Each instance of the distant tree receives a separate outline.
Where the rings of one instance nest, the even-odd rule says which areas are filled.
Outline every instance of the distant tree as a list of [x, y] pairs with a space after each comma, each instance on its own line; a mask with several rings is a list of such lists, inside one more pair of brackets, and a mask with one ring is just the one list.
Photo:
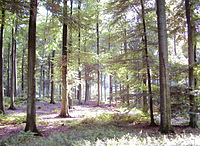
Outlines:
[[[98, 11], [97, 14], [96, 30], [96, 37], [97, 45], [96, 43], [97, 49], [97, 55], [101, 54], [100, 53], [100, 49], [99, 44], [100, 46], [99, 42], [100, 44], [99, 39], [100, 39], [99, 32], [99, 10], [96, 11]], [[100, 72], [99, 65], [98, 63], [97, 76], [98, 76], [97, 81], [97, 89], [98, 87], [97, 91], [98, 97], [97, 102], [97, 106], [101, 105], [100, 104]], [[98, 0], [96, 1], [99, 2]]]
[[52, 53], [51, 66], [51, 99], [50, 103], [53, 104], [55, 104], [54, 95], [54, 89], [55, 87], [54, 82], [54, 78], [53, 80], [54, 76], [54, 61], [53, 63], [55, 55], [55, 50], [53, 50]]
[[16, 83], [15, 85], [16, 75], [15, 77], [16, 73], [16, 68], [15, 70], [16, 64], [16, 36], [15, 38], [16, 33], [16, 29], [12, 28], [12, 44], [11, 59], [11, 79], [10, 84], [11, 82], [10, 98], [10, 105], [9, 109], [14, 110], [16, 109], [14, 105], [14, 99], [16, 94], [15, 93], [16, 89], [15, 91]]
[[[81, 4], [81, 0], [79, 0], [78, 3], [78, 17], [79, 21], [78, 32], [78, 46], [79, 52], [80, 54], [81, 46], [81, 31], [80, 22], [81, 24], [80, 20], [81, 22], [80, 18]], [[81, 61], [79, 56], [78, 59], [78, 66], [79, 64], [78, 74], [79, 80], [80, 82], [78, 86], [78, 89], [77, 96], [78, 94], [77, 98], [79, 101], [79, 105], [81, 102], [81, 95], [82, 91], [81, 80], [81, 73], [80, 69]]]
[[193, 42], [193, 30], [191, 18], [191, 4], [192, 6], [191, 0], [185, 0], [185, 6], [186, 14], [187, 26], [188, 32], [187, 30], [188, 36], [188, 60], [189, 72], [188, 70], [189, 76], [189, 87], [190, 95], [189, 93], [190, 107], [190, 120], [189, 124], [192, 128], [196, 128], [198, 127], [197, 124], [196, 106], [196, 103], [194, 95], [191, 92], [194, 90], [195, 86], [194, 70], [195, 56]]
[[160, 82], [160, 119], [161, 117], [160, 129], [161, 133], [168, 133], [172, 132], [171, 121], [171, 106], [170, 99], [169, 84], [168, 65], [168, 49], [167, 42], [166, 25], [166, 21], [165, 4], [165, 0], [157, 0], [157, 15], [158, 31], [159, 49], [159, 64]]
[[146, 21], [145, 16], [144, 1], [142, 0], [140, 0], [141, 5], [142, 9], [142, 17], [143, 31], [143, 35], [144, 51], [144, 56], [145, 60], [144, 58], [145, 61], [147, 74], [148, 88], [149, 97], [150, 105], [150, 115], [151, 121], [150, 125], [154, 126], [156, 125], [154, 120], [153, 107], [153, 101], [152, 92], [151, 81], [150, 68], [149, 61], [148, 46], [147, 34], [146, 27]]
[[2, 15], [1, 22], [1, 27], [0, 42], [0, 113], [5, 113], [4, 104], [4, 93], [3, 78], [3, 63], [4, 65], [3, 61], [3, 57], [4, 51], [3, 47], [4, 33], [4, 29], [5, 15], [5, 11], [3, 8], [1, 11]]
[[25, 131], [30, 131], [39, 134], [39, 131], [37, 130], [36, 123], [36, 117], [35, 98], [35, 72], [36, 54], [36, 26], [37, 8], [37, 0], [31, 0], [30, 5], [30, 11], [29, 26], [28, 45], [28, 88], [27, 107], [27, 111], [26, 124]]

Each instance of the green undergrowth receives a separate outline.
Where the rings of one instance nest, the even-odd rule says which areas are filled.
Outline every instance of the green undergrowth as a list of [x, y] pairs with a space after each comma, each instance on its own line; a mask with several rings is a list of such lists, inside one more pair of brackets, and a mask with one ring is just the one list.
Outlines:
[[[50, 101], [50, 97], [37, 97], [37, 101], [45, 102], [49, 103]], [[54, 99], [55, 103], [59, 103], [60, 101], [60, 97], [55, 96]]]
[[47, 137], [38, 137], [34, 136], [34, 133], [30, 132], [22, 132], [16, 136], [10, 137], [10, 138], [0, 142], [0, 145], [9, 146], [59, 146], [117, 146], [121, 146], [128, 145], [132, 146], [139, 145], [137, 146], [145, 145], [143, 146], [150, 145], [181, 145], [179, 146], [186, 145], [199, 145], [200, 141], [200, 134], [186, 134], [186, 133], [170, 135], [162, 135], [158, 132], [149, 133], [145, 133], [142, 129], [140, 130], [136, 129], [133, 125], [141, 123], [145, 123], [149, 121], [149, 116], [142, 113], [138, 113], [132, 116], [125, 114], [113, 113], [115, 114], [103, 114], [99, 116], [95, 117], [90, 117], [80, 120], [69, 122], [63, 122], [63, 126], [67, 126], [70, 128], [65, 132], [55, 133]]
[[1, 113], [0, 118], [0, 124], [1, 126], [10, 125], [19, 125], [25, 122], [25, 120], [26, 116], [24, 115], [2, 115]]
[[[16, 97], [15, 100], [15, 106], [18, 107], [22, 106], [22, 105], [26, 104], [27, 100], [25, 97]], [[9, 108], [10, 104], [10, 97], [5, 97], [5, 107], [8, 108]]]
[[99, 127], [112, 125], [113, 126], [121, 127], [125, 127], [130, 124], [135, 123], [133, 124], [141, 123], [145, 123], [149, 121], [149, 117], [143, 113], [139, 113], [132, 116], [127, 115], [125, 114], [121, 114], [115, 113], [113, 114], [103, 114], [99, 116], [95, 117], [89, 117], [82, 120], [72, 122], [68, 125], [70, 125], [72, 129], [82, 129], [86, 127], [88, 128]]
[[129, 146], [142, 145], [144, 146], [149, 145], [178, 145], [182, 146], [187, 145], [198, 145], [200, 141], [200, 135], [184, 134], [184, 133], [180, 135], [162, 135], [158, 134], [154, 135], [150, 135], [146, 133], [134, 131], [134, 129], [127, 130], [114, 126], [111, 125], [106, 127], [105, 126], [97, 128], [97, 127], [81, 129], [72, 129], [68, 131], [55, 134], [52, 135], [46, 138], [44, 137], [37, 137], [33, 136], [34, 134], [35, 133], [27, 132], [29, 133], [22, 132], [17, 136], [11, 138], [5, 141], [0, 142], [0, 145], [9, 146], [59, 146], [113, 146], [118, 146], [131, 145]]

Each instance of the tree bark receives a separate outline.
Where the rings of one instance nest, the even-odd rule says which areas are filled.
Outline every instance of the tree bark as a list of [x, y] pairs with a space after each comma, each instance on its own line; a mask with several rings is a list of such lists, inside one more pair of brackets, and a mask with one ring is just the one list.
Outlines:
[[[127, 38], [127, 31], [125, 27], [124, 32], [124, 52], [127, 56], [128, 49], [127, 51], [128, 48], [127, 47], [127, 41], [126, 36]], [[128, 83], [126, 87], [127, 89], [126, 96], [127, 106], [131, 105], [130, 104], [129, 93], [129, 85]], [[126, 76], [127, 82], [129, 78], [127, 74]]]
[[54, 80], [54, 61], [53, 63], [55, 55], [55, 50], [53, 50], [52, 53], [51, 66], [51, 99], [50, 104], [55, 104], [54, 95], [54, 87], [55, 89]]
[[47, 75], [46, 88], [46, 95], [49, 99], [50, 95], [49, 97], [50, 89], [50, 82], [51, 84], [50, 79], [51, 65], [50, 54], [48, 57], [48, 68]]
[[106, 89], [106, 73], [104, 76], [104, 81], [103, 79], [104, 83], [103, 82], [104, 86], [104, 100], [106, 101], [107, 100], [106, 91], [107, 87]]
[[43, 82], [43, 89], [42, 87], [43, 91], [42, 89], [43, 97], [44, 98], [45, 98], [45, 94], [46, 96], [45, 91], [46, 88], [45, 83], [46, 85], [45, 78], [45, 70], [43, 68], [42, 76], [43, 80], [42, 84]]
[[12, 51], [11, 56], [11, 88], [10, 92], [11, 90], [10, 95], [10, 105], [9, 109], [14, 110], [16, 109], [14, 105], [15, 91], [15, 57], [16, 59], [15, 55], [16, 57], [15, 51], [16, 53], [15, 49], [16, 45], [14, 44], [16, 43], [15, 39], [15, 35], [14, 28], [12, 28], [12, 49], [11, 53]]
[[113, 98], [113, 94], [112, 81], [112, 75], [110, 75], [110, 89], [109, 94], [110, 92], [110, 98], [109, 103], [111, 106]]
[[90, 87], [89, 80], [87, 79], [89, 76], [89, 74], [86, 70], [85, 73], [85, 104], [90, 98]]
[[21, 72], [21, 80], [22, 78], [21, 86], [21, 90], [22, 94], [21, 94], [23, 98], [24, 96], [24, 71], [25, 57], [25, 46], [23, 49], [22, 61]]
[[36, 123], [36, 117], [35, 98], [35, 71], [36, 53], [36, 26], [37, 8], [37, 0], [31, 0], [30, 6], [30, 10], [29, 27], [28, 46], [28, 88], [27, 107], [27, 111], [26, 124], [25, 131], [30, 131], [39, 134], [39, 131], [37, 130]]
[[67, 0], [63, 0], [64, 5], [63, 10], [63, 20], [64, 18], [63, 27], [63, 38], [62, 42], [63, 40], [62, 51], [62, 93], [61, 106], [61, 110], [59, 116], [60, 117], [64, 117], [62, 118], [69, 117], [69, 110], [68, 99], [67, 95], [68, 97], [67, 81], [67, 65], [68, 61], [67, 44], [67, 33], [68, 29], [67, 26], [66, 22], [67, 24], [67, 18], [66, 20], [67, 14]]
[[187, 21], [188, 39], [188, 60], [189, 72], [188, 70], [189, 76], [189, 87], [190, 95], [189, 93], [190, 107], [190, 112], [189, 117], [190, 115], [190, 120], [189, 125], [193, 128], [197, 128], [197, 122], [196, 105], [195, 97], [191, 92], [194, 90], [195, 86], [194, 70], [193, 66], [195, 62], [195, 55], [193, 45], [193, 31], [191, 19], [192, 18], [191, 13], [191, 5], [192, 5], [190, 0], [185, 0], [186, 19]]
[[145, 15], [144, 4], [143, 0], [140, 0], [142, 9], [142, 13], [143, 29], [144, 45], [145, 60], [146, 66], [147, 75], [148, 87], [149, 98], [150, 104], [150, 117], [151, 121], [150, 125], [153, 126], [155, 126], [156, 125], [154, 120], [153, 107], [153, 100], [152, 93], [151, 82], [150, 67], [149, 62], [148, 47], [147, 34], [146, 30], [146, 26]]
[[171, 106], [169, 88], [168, 84], [169, 84], [168, 65], [168, 49], [167, 42], [166, 23], [165, 4], [165, 0], [157, 0], [157, 15], [158, 31], [159, 49], [159, 63], [160, 81], [160, 115], [161, 119], [160, 128], [161, 133], [170, 133], [172, 132], [171, 119]]
[[43, 89], [43, 83], [42, 85], [43, 81], [43, 65], [41, 65], [40, 74], [40, 82], [39, 95], [40, 99], [41, 97], [41, 96]]
[[16, 53], [17, 49], [17, 42], [16, 37], [18, 28], [17, 21], [16, 24], [14, 34], [15, 34], [14, 39], [14, 49], [13, 54], [14, 52], [13, 56], [14, 54], [13, 58], [13, 62], [14, 66], [13, 65], [14, 69], [13, 67], [14, 77], [13, 75], [14, 79], [14, 96], [16, 97], [18, 93], [16, 92], [18, 91], [17, 88], [18, 90], [17, 83], [17, 57]]
[[3, 114], [5, 113], [4, 100], [4, 93], [3, 78], [3, 63], [4, 65], [3, 60], [3, 56], [4, 52], [3, 45], [4, 35], [4, 31], [5, 15], [5, 11], [6, 10], [2, 9], [2, 18], [1, 27], [0, 42], [0, 113], [4, 113]]
[[[98, 64], [97, 77], [98, 75], [97, 80], [97, 84], [98, 88], [97, 91], [98, 93], [97, 106], [101, 105], [100, 104], [100, 73], [99, 66], [99, 62], [98, 60]], [[96, 28], [97, 42], [97, 54], [99, 57], [100, 52], [99, 43], [99, 14], [97, 14], [97, 19]]]
[[[70, 26], [69, 29], [70, 27], [69, 32], [69, 48], [70, 48], [68, 52], [70, 54], [72, 52], [71, 49], [73, 42], [73, 37], [72, 33], [73, 29], [72, 28], [73, 24], [71, 23], [70, 22]], [[72, 109], [73, 107], [73, 98], [72, 94], [69, 94], [68, 92], [68, 99], [69, 109]], [[73, 11], [73, 0], [70, 0], [70, 16], [72, 19]], [[70, 90], [72, 90], [71, 88]]]
[[7, 96], [10, 97], [10, 44], [11, 40], [10, 42], [11, 39], [9, 39], [8, 48], [7, 60], [8, 62], [7, 67], [8, 65], [7, 70]]

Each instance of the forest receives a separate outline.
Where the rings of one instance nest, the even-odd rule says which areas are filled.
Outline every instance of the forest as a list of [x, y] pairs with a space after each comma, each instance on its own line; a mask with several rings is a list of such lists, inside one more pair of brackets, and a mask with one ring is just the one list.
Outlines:
[[100, 145], [132, 145], [200, 145], [200, 34], [200, 0], [195, 0], [0, 0], [0, 133], [0, 145], [5, 146], [41, 146], [46, 145], [51, 146]]

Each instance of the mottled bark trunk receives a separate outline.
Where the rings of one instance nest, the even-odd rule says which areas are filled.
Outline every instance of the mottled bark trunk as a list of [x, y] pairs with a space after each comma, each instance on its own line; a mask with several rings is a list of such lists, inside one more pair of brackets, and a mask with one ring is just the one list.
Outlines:
[[[97, 87], [98, 85], [97, 90], [98, 94], [97, 99], [98, 97], [97, 102], [97, 106], [101, 105], [100, 104], [100, 73], [99, 64], [98, 64], [97, 79]], [[97, 18], [96, 29], [97, 43], [97, 55], [101, 54], [100, 53], [99, 42], [99, 14], [97, 14]]]
[[[153, 126], [155, 126], [156, 125], [154, 120], [153, 107], [153, 99], [152, 94], [151, 81], [150, 68], [149, 61], [148, 48], [147, 35], [146, 28], [145, 13], [143, 0], [141, 0], [142, 14], [143, 23], [143, 27], [144, 47], [145, 61], [147, 74], [148, 88], [149, 97], [150, 105], [150, 115], [151, 121], [150, 125]], [[146, 104], [147, 106], [147, 103]]]
[[14, 75], [14, 96], [16, 97], [18, 93], [16, 92], [18, 92], [17, 88], [18, 90], [17, 83], [17, 54], [16, 56], [17, 48], [17, 41], [16, 37], [18, 29], [18, 26], [16, 21], [16, 25], [14, 35], [15, 33], [14, 40], [14, 46], [15, 44], [14, 48], [14, 52], [13, 61], [14, 67], [13, 65], [14, 69], [13, 67]]
[[54, 87], [55, 89], [54, 80], [54, 59], [55, 55], [55, 51], [54, 49], [52, 53], [51, 66], [51, 98], [50, 102], [51, 104], [55, 104], [54, 95]]
[[43, 81], [42, 79], [43, 86], [42, 84], [43, 88], [42, 87], [43, 91], [42, 89], [43, 97], [44, 99], [46, 94], [45, 93], [46, 86], [45, 85], [45, 70], [43, 70], [42, 75]]
[[195, 97], [191, 92], [194, 90], [195, 86], [194, 70], [193, 66], [195, 62], [195, 57], [193, 45], [193, 30], [191, 17], [192, 19], [191, 10], [191, 5], [192, 5], [190, 0], [185, 0], [186, 18], [187, 22], [188, 38], [188, 60], [189, 72], [188, 70], [189, 76], [189, 87], [190, 95], [189, 93], [190, 107], [190, 120], [189, 125], [193, 128], [197, 128], [197, 116], [196, 109], [197, 105], [196, 104]]
[[28, 46], [28, 88], [27, 107], [27, 111], [26, 124], [25, 131], [29, 131], [39, 133], [36, 127], [36, 116], [35, 97], [35, 71], [36, 53], [36, 25], [37, 7], [37, 0], [31, 0], [30, 6], [30, 10], [29, 27]]
[[23, 98], [24, 96], [24, 71], [25, 57], [25, 46], [23, 49], [22, 60], [21, 73], [21, 91], [22, 93], [21, 94]]
[[40, 99], [41, 97], [41, 96], [43, 89], [43, 83], [42, 85], [43, 81], [43, 65], [41, 65], [40, 74], [40, 82], [39, 95]]
[[[86, 78], [85, 83], [85, 102], [87, 102], [89, 100], [90, 96], [89, 88], [90, 84], [89, 86], [89, 82]], [[87, 75], [86, 74], [86, 76], [87, 76]]]
[[7, 67], [7, 96], [10, 97], [10, 48], [11, 44], [10, 46], [11, 39], [10, 38], [8, 45], [7, 59], [8, 62]]
[[51, 67], [50, 54], [48, 57], [48, 69], [47, 74], [46, 87], [46, 95], [49, 99], [50, 95], [49, 97], [50, 91], [50, 82], [51, 84], [50, 79], [50, 75]]
[[[127, 47], [127, 37], [126, 39], [127, 35], [127, 31], [128, 30], [124, 29], [124, 52], [127, 56], [128, 51], [127, 53], [128, 49], [127, 51], [128, 48]], [[126, 97], [127, 105], [129, 106], [130, 105], [129, 92], [129, 84], [127, 84], [126, 89], [127, 87]], [[126, 75], [126, 79], [128, 82], [129, 78], [128, 75]]]
[[67, 78], [67, 67], [68, 61], [67, 44], [68, 46], [67, 41], [67, 34], [68, 30], [67, 26], [68, 27], [66, 23], [67, 23], [67, 18], [66, 20], [67, 14], [67, 0], [63, 0], [64, 5], [63, 10], [63, 35], [62, 42], [63, 40], [62, 49], [62, 93], [61, 106], [61, 110], [59, 116], [60, 117], [69, 117], [69, 110], [68, 99]]
[[172, 132], [171, 119], [171, 105], [169, 87], [168, 83], [169, 84], [168, 65], [168, 49], [167, 42], [166, 23], [165, 4], [165, 0], [157, 0], [157, 12], [158, 30], [159, 49], [159, 64], [160, 82], [160, 108], [161, 116], [160, 114], [161, 119], [160, 128], [161, 133], [168, 133]]
[[[72, 36], [73, 32], [73, 31], [72, 27], [73, 25], [74, 24], [70, 23], [69, 38], [69, 43], [70, 51], [69, 49], [68, 53], [71, 53], [71, 49], [73, 42], [73, 34]], [[72, 109], [73, 107], [73, 98], [72, 94], [69, 94], [68, 92], [68, 99], [69, 109]], [[70, 0], [70, 17], [72, 17], [73, 13], [73, 0]], [[72, 90], [71, 88], [70, 90]]]
[[12, 51], [11, 56], [11, 80], [10, 84], [11, 83], [10, 98], [10, 105], [9, 109], [14, 110], [16, 109], [14, 105], [15, 91], [15, 55], [16, 57], [15, 51], [16, 53], [15, 49], [16, 45], [15, 44], [16, 40], [15, 42], [15, 32], [13, 27], [12, 29], [12, 49], [11, 53]]
[[[79, 21], [78, 36], [78, 47], [79, 51], [78, 64], [79, 65], [78, 74], [79, 80], [80, 82], [78, 86], [78, 95], [77, 93], [78, 97], [77, 97], [79, 101], [79, 104], [81, 104], [81, 98], [82, 94], [81, 96], [82, 90], [81, 81], [81, 77], [80, 64], [81, 66], [80, 60], [81, 62], [80, 57], [81, 43], [81, 31], [80, 22], [81, 24], [80, 20], [81, 22], [80, 17], [81, 3], [81, 1], [79, 0], [78, 3], [78, 11], [79, 9], [78, 14]], [[85, 97], [85, 103], [87, 99]]]
[[109, 103], [111, 106], [113, 98], [113, 94], [112, 81], [112, 75], [110, 75], [110, 89], [109, 94], [110, 92], [110, 98]]
[[2, 18], [1, 27], [0, 42], [0, 113], [4, 113], [3, 114], [5, 113], [4, 100], [4, 93], [3, 78], [3, 63], [4, 65], [3, 61], [3, 57], [4, 51], [3, 47], [4, 33], [4, 29], [5, 15], [5, 11], [4, 9], [0, 12], [2, 12]]
[[104, 100], [106, 101], [107, 100], [106, 89], [107, 89], [106, 86], [106, 73], [104, 76]]

